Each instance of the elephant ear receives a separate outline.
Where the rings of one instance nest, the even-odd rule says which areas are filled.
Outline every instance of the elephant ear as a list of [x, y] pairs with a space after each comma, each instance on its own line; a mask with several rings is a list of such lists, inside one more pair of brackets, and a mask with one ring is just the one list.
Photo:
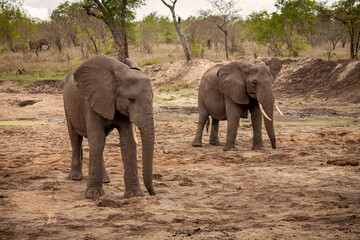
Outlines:
[[112, 58], [107, 56], [100, 55], [91, 58], [85, 62], [80, 65], [75, 71], [73, 75], [78, 88], [81, 93], [89, 103], [93, 110], [105, 118], [110, 120], [114, 118], [115, 110], [115, 98], [117, 83], [113, 70], [115, 65], [119, 64], [124, 65], [116, 60]]
[[251, 65], [246, 63], [238, 62], [232, 62], [219, 69], [217, 73], [218, 79], [218, 87], [221, 92], [226, 95], [230, 97], [235, 103], [242, 104], [249, 104], [249, 97], [246, 90], [246, 74], [250, 69]]

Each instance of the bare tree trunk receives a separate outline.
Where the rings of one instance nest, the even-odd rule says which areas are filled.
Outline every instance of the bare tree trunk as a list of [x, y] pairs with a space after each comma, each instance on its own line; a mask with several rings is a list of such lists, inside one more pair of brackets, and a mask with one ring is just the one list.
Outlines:
[[354, 27], [347, 27], [349, 28], [350, 42], [350, 59], [358, 59], [358, 53], [360, 46], [359, 47], [360, 37], [360, 31]]
[[125, 56], [124, 48], [124, 44], [121, 36], [122, 34], [120, 30], [109, 27], [110, 31], [111, 31], [115, 41], [117, 45], [118, 59], [119, 61], [123, 61], [126, 57]]
[[224, 31], [225, 39], [225, 45], [226, 57], [227, 61], [229, 59], [228, 48], [228, 32], [226, 31]]
[[87, 15], [92, 16], [93, 16], [104, 21], [105, 23], [109, 28], [113, 36], [115, 42], [117, 46], [118, 58], [118, 60], [122, 61], [126, 58], [128, 57], [127, 47], [126, 40], [126, 29], [122, 27], [125, 26], [126, 20], [126, 7], [125, 3], [121, 14], [122, 22], [120, 27], [116, 25], [116, 24], [111, 17], [111, 13], [110, 15], [105, 8], [99, 0], [94, 0], [99, 9], [103, 14], [104, 15], [100, 15], [95, 13], [91, 11], [93, 6], [89, 6], [83, 5], [83, 7], [86, 11]]
[[123, 6], [121, 10], [121, 18], [122, 32], [123, 40], [124, 50], [124, 54], [125, 58], [129, 58], [128, 47], [127, 39], [126, 28], [126, 12], [127, 0], [123, 0]]
[[355, 52], [354, 39], [352, 34], [350, 37], [350, 59], [355, 59], [356, 55]]
[[180, 21], [179, 22], [176, 18], [175, 11], [175, 5], [177, 1], [178, 0], [170, 1], [174, 4], [172, 6], [168, 4], [163, 0], [161, 0], [170, 10], [172, 14], [173, 20], [175, 26], [181, 41], [184, 51], [187, 61], [190, 61], [191, 59], [191, 57], [188, 48], [186, 44], [185, 38], [181, 30]]

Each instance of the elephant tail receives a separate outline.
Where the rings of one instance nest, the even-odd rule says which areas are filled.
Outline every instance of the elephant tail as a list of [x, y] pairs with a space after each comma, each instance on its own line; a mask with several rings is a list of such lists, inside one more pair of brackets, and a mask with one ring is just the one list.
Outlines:
[[209, 128], [210, 124], [210, 117], [207, 117], [206, 126], [206, 132], [208, 133]]

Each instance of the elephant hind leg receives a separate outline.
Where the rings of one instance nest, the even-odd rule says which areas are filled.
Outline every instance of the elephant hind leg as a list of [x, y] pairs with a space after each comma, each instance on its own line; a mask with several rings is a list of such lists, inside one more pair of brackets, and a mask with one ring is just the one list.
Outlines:
[[82, 145], [83, 137], [77, 134], [76, 130], [75, 129], [69, 120], [67, 118], [67, 122], [70, 140], [71, 141], [72, 153], [71, 169], [68, 178], [74, 180], [80, 180], [83, 178], [82, 171], [82, 160], [83, 156]]
[[204, 105], [199, 103], [199, 118], [197, 130], [195, 137], [192, 143], [192, 146], [197, 147], [201, 147], [202, 145], [202, 136], [204, 127], [207, 121], [208, 121], [209, 113], [206, 109]]
[[219, 138], [218, 137], [219, 121], [220, 120], [214, 119], [212, 116], [212, 125], [210, 137], [209, 144], [212, 145], [219, 146], [220, 144]]

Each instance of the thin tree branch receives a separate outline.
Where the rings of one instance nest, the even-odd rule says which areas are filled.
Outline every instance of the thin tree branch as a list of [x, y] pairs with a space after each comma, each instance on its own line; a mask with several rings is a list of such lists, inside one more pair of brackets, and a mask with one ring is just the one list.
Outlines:
[[169, 1], [173, 3], [173, 6], [172, 6], [163, 0], [161, 0], [165, 6], [166, 5], [170, 10], [173, 10], [175, 5], [175, 4], [177, 0], [175, 0], [175, 2]]

